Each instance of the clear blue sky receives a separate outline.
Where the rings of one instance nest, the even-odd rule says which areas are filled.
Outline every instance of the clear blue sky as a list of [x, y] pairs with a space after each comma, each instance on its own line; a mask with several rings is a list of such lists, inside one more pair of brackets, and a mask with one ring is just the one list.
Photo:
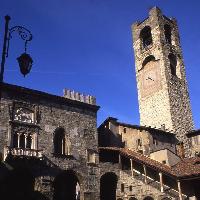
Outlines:
[[32, 31], [34, 38], [28, 47], [28, 51], [32, 56], [34, 60], [32, 72], [24, 79], [19, 72], [16, 58], [23, 50], [23, 42], [19, 39], [18, 34], [14, 36], [10, 43], [9, 59], [7, 59], [5, 75], [5, 82], [19, 85], [39, 90], [58, 95], [62, 95], [63, 88], [73, 89], [77, 91], [96, 96], [97, 102], [101, 107], [98, 113], [98, 125], [107, 117], [112, 116], [117, 118], [121, 121], [134, 124], [139, 124], [139, 117], [133, 53], [132, 47], [131, 24], [137, 20], [141, 20], [147, 17], [149, 8], [156, 5], [161, 8], [165, 15], [177, 18], [179, 27], [189, 87], [194, 120], [196, 128], [200, 128], [200, 61], [199, 57], [200, 47], [200, 1], [196, 0], [185, 1], [181, 0], [0, 0], [0, 49], [2, 45], [4, 25], [4, 15], [9, 14], [11, 17], [10, 26], [19, 25], [23, 25]]

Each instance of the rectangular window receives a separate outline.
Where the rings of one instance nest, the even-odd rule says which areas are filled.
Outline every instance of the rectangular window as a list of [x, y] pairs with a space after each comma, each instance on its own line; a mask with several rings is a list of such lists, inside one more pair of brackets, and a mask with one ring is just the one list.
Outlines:
[[194, 136], [193, 139], [193, 141], [194, 145], [198, 145], [198, 136]]
[[87, 150], [87, 162], [90, 163], [96, 163], [96, 153], [95, 152], [91, 150]]
[[199, 146], [200, 142], [200, 135], [196, 136], [197, 138], [197, 143]]
[[124, 128], [124, 133], [126, 133], [126, 128]]
[[132, 191], [132, 186], [129, 186], [129, 191]]
[[121, 192], [124, 192], [124, 184], [121, 184]]
[[137, 139], [136, 142], [138, 148], [142, 147], [142, 143], [141, 139]]
[[127, 147], [127, 141], [124, 141], [124, 146]]

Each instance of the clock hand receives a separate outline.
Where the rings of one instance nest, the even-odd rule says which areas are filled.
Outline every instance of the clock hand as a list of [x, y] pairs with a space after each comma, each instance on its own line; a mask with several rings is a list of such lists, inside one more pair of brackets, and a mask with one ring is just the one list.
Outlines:
[[149, 80], [147, 79], [154, 81], [151, 77], [149, 77], [145, 80]]

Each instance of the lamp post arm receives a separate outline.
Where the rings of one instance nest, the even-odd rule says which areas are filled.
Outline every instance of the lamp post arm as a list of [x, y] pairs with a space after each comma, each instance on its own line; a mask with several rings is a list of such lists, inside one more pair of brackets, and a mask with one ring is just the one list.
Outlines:
[[27, 43], [32, 40], [33, 37], [30, 31], [27, 29], [21, 26], [16, 26], [12, 27], [10, 30], [9, 28], [8, 43], [8, 49], [9, 47], [9, 41], [12, 37], [12, 33], [15, 32], [17, 32], [21, 38], [21, 39], [25, 41], [25, 53], [27, 48]]
[[11, 20], [10, 16], [6, 15], [8, 16], [5, 16], [5, 26], [4, 39], [3, 46], [2, 55], [1, 66], [0, 79], [0, 83], [4, 82], [3, 81], [3, 77], [4, 71], [5, 62], [7, 51], [7, 42], [8, 38], [9, 24], [10, 18]]

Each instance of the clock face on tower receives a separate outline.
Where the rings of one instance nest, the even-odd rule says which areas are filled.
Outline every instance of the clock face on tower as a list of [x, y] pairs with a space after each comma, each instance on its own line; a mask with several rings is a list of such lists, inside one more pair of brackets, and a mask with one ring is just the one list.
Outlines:
[[141, 91], [141, 96], [144, 97], [145, 97], [154, 93], [161, 89], [161, 78], [160, 74], [159, 61], [149, 61], [140, 72], [140, 79], [141, 87], [140, 85]]

